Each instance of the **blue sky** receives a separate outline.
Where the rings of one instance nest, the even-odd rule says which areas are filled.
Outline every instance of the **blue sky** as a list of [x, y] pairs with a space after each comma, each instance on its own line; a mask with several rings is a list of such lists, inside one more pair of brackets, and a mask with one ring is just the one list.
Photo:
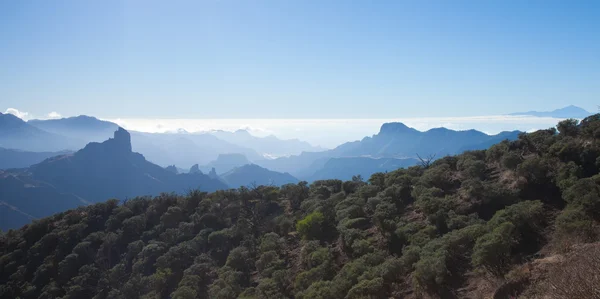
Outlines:
[[145, 1], [23, 1], [0, 1], [0, 110], [15, 108], [39, 117], [53, 111], [65, 116], [85, 114], [106, 118], [388, 118], [494, 115], [526, 110], [550, 110], [573, 104], [595, 112], [600, 101], [600, 1], [451, 1], [251, 0]]

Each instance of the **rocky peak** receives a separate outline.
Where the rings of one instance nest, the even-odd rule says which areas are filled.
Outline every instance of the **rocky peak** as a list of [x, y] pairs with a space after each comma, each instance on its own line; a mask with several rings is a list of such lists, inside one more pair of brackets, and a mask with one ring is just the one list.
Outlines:
[[400, 134], [403, 133], [412, 133], [417, 132], [415, 129], [411, 128], [400, 122], [395, 122], [391, 123], [384, 123], [381, 127], [379, 134], [382, 135]]
[[132, 152], [131, 139], [130, 134], [123, 128], [119, 127], [119, 129], [114, 132], [114, 137], [107, 140], [101, 143], [92, 142], [86, 145], [85, 148], [76, 153], [78, 155], [82, 155], [86, 156], [89, 155], [97, 157], [106, 157], [108, 158], [125, 157], [129, 156]]
[[105, 142], [112, 142], [117, 149], [121, 149], [128, 152], [132, 152], [131, 139], [130, 133], [124, 129], [120, 127], [116, 130], [114, 134], [114, 138], [107, 141]]
[[214, 167], [213, 167], [208, 174], [209, 177], [212, 178], [218, 178], [218, 176]]
[[195, 164], [190, 168], [189, 173], [192, 174], [202, 174], [202, 172], [199, 168], [199, 165], [197, 164]]
[[178, 170], [176, 166], [175, 165], [172, 165], [168, 166], [164, 169], [174, 174], [178, 174]]

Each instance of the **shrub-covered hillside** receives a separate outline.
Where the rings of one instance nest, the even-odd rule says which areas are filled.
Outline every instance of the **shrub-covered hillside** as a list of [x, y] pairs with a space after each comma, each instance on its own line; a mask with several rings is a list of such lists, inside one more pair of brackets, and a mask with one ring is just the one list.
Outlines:
[[[580, 248], [598, 240], [598, 222], [600, 218], [600, 114], [578, 122], [571, 120], [563, 121], [555, 128], [522, 135], [517, 141], [499, 143], [487, 150], [466, 152], [407, 169], [375, 174], [365, 182], [359, 176], [350, 181], [329, 180], [285, 185], [280, 188], [268, 186], [204, 193], [197, 191], [186, 196], [164, 195], [153, 198], [135, 198], [121, 204], [114, 200], [58, 214], [2, 234], [0, 242], [0, 298], [324, 298], [472, 298], [495, 295], [497, 299], [519, 294], [529, 298], [551, 293], [570, 298], [593, 297], [594, 275], [575, 275], [594, 265], [585, 252], [600, 252]], [[557, 256], [575, 260], [568, 264], [581, 266], [578, 271], [554, 270], [564, 276], [554, 278], [542, 271]], [[569, 281], [582, 283], [571, 291], [559, 282]]]

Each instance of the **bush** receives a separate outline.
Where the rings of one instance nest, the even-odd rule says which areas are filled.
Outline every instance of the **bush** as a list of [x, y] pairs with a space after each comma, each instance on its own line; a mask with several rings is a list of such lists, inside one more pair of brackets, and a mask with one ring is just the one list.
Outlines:
[[325, 217], [322, 213], [317, 211], [310, 214], [296, 224], [296, 229], [300, 235], [303, 239], [310, 240], [319, 239], [322, 235], [323, 225], [325, 221]]
[[516, 242], [515, 237], [515, 227], [511, 222], [506, 222], [497, 227], [491, 232], [484, 235], [478, 239], [474, 247], [472, 259], [474, 267], [482, 267], [494, 275], [501, 276], [508, 270], [511, 263], [511, 249]]

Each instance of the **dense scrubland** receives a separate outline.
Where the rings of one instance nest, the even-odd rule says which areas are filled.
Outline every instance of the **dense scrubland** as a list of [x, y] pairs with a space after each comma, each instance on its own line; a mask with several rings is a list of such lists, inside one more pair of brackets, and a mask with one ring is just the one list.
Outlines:
[[581, 121], [567, 120], [550, 129], [520, 135], [518, 140], [501, 142], [486, 150], [468, 151], [460, 155], [421, 161], [420, 165], [387, 173], [378, 173], [364, 179], [358, 176], [349, 181], [329, 180], [275, 186], [259, 186], [212, 192], [191, 191], [187, 196], [165, 194], [153, 198], [143, 197], [120, 202], [112, 200], [64, 212], [3, 233], [0, 239], [0, 298], [349, 298], [509, 298], [513, 296], [528, 298], [600, 298], [598, 228], [600, 217], [600, 115], [593, 115]]

